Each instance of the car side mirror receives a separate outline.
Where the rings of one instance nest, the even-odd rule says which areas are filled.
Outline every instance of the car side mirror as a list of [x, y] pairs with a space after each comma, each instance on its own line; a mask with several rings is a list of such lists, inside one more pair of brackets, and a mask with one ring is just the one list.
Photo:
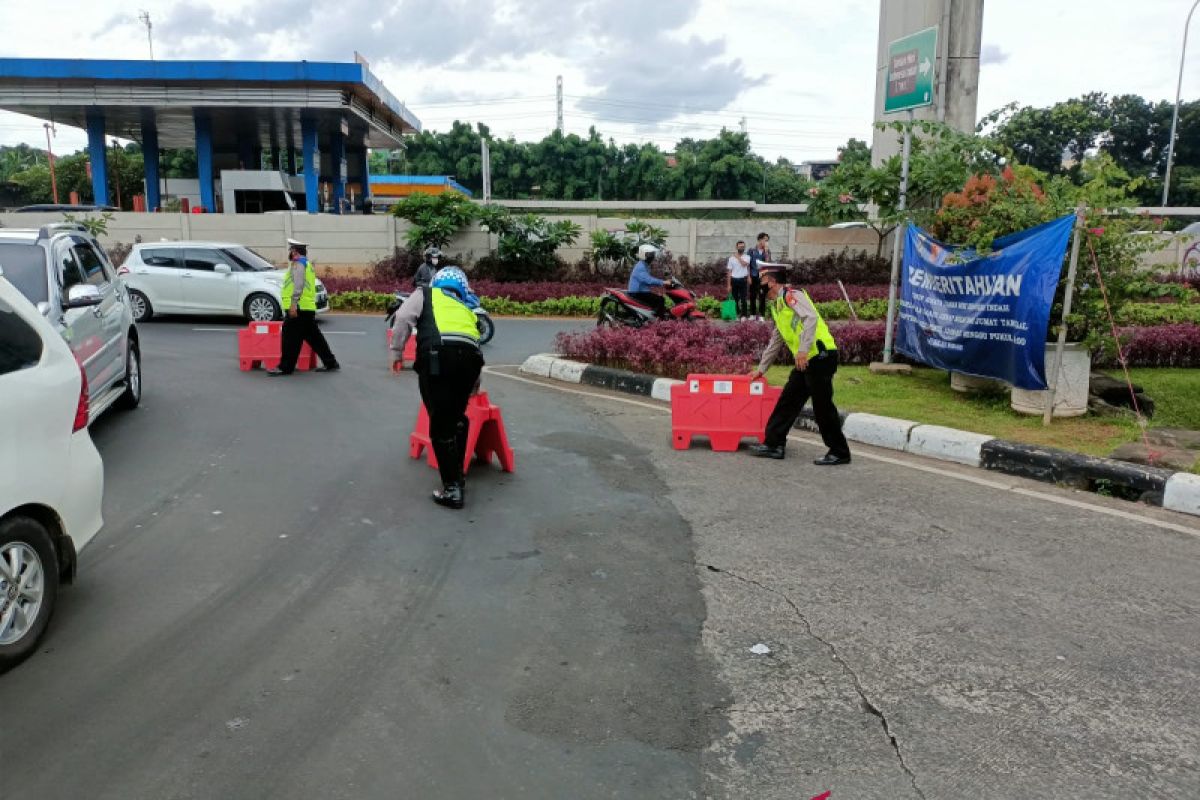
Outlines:
[[214, 272], [224, 274], [229, 274], [233, 271], [229, 264], [214, 264]]
[[92, 307], [100, 305], [104, 300], [98, 287], [88, 284], [77, 284], [68, 289], [66, 301], [63, 305], [65, 309]]

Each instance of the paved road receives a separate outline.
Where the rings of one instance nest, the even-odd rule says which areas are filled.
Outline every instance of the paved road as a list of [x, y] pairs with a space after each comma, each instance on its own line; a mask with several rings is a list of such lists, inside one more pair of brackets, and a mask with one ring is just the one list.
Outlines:
[[[798, 441], [784, 464], [670, 448], [661, 409], [489, 375], [485, 386], [502, 406], [517, 453], [518, 473], [472, 472], [468, 511], [454, 515], [427, 502], [435, 474], [405, 452], [417, 400], [414, 376], [386, 374], [381, 319], [331, 316], [324, 325], [345, 371], [277, 379], [235, 371], [233, 334], [215, 322], [166, 321], [143, 326], [147, 389], [143, 409], [105, 417], [93, 430], [107, 466], [106, 529], [82, 555], [79, 582], [65, 592], [42, 653], [0, 680], [0, 798], [809, 797], [832, 788], [834, 798], [1194, 797], [1200, 794], [1200, 726], [1192, 699], [1200, 667], [1200, 542], [1193, 523], [1162, 512], [1126, 517], [1129, 508], [1036, 486], [864, 451], [841, 472], [806, 467], [817, 447]], [[509, 364], [550, 345], [556, 322], [502, 321], [488, 361]]]

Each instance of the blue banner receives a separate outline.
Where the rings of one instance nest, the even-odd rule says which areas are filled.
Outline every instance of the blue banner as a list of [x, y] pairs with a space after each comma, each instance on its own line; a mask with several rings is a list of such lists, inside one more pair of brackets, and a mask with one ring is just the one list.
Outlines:
[[1005, 381], [1017, 387], [1034, 390], [1046, 388], [1044, 357], [1049, 315], [1075, 217], [1071, 215], [994, 241], [993, 250], [981, 257], [972, 249], [943, 245], [915, 226], [907, 226], [905, 237], [897, 350], [920, 362], [943, 369]]

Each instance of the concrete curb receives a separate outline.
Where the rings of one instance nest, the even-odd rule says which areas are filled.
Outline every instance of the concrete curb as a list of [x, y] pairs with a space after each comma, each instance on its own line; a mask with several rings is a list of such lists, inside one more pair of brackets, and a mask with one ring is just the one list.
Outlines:
[[[1092, 491], [1101, 491], [1200, 517], [1200, 476], [1066, 451], [1011, 442], [976, 433], [871, 414], [857, 413], [842, 414], [843, 432], [850, 441], [1037, 480]], [[671, 386], [682, 382], [559, 358], [549, 353], [529, 357], [519, 370], [525, 374], [600, 387], [669, 402]], [[810, 407], [806, 407], [794, 427], [816, 433]]]

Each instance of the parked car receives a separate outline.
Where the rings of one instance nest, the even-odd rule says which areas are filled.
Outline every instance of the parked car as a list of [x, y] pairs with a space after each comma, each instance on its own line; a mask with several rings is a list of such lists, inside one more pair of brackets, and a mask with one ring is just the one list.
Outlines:
[[103, 465], [88, 432], [89, 408], [88, 381], [70, 348], [52, 324], [0, 273], [0, 673], [8, 670], [33, 653], [54, 612], [60, 583], [70, 583], [75, 575], [76, 555], [100, 530], [102, 523]]
[[[281, 288], [286, 273], [252, 250], [239, 244], [211, 242], [176, 241], [135, 244], [119, 273], [130, 291], [135, 319], [142, 322], [157, 313], [168, 314], [240, 315], [251, 321], [282, 320]], [[324, 285], [317, 280], [317, 313], [328, 311], [329, 301]]]
[[91, 400], [89, 424], [114, 404], [130, 410], [140, 403], [142, 387], [142, 366], [139, 337], [133, 319], [129, 295], [97, 240], [79, 223], [58, 223], [35, 229], [0, 228], [0, 265], [9, 281], [31, 302], [63, 337], [86, 373]]

